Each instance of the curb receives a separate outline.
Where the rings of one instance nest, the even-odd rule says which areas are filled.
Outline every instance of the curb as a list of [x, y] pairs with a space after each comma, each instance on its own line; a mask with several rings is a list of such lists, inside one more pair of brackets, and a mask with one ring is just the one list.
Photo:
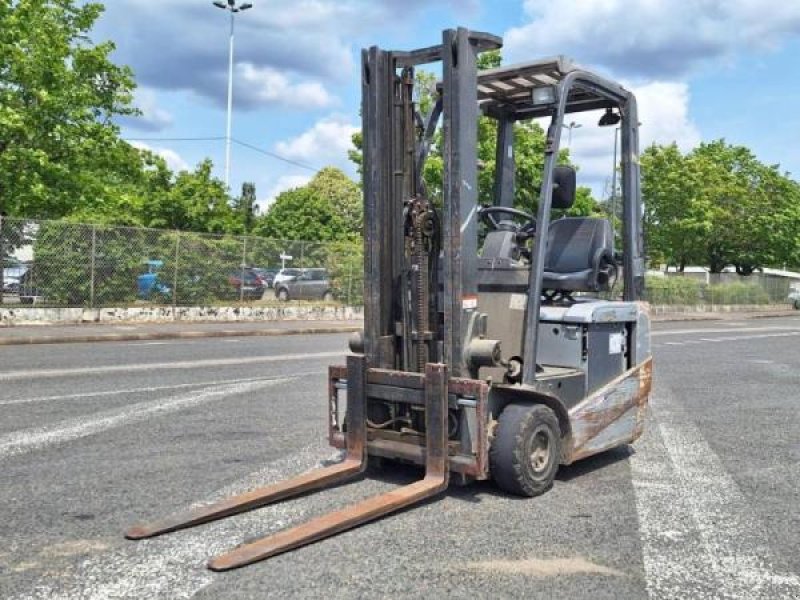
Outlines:
[[[170, 331], [139, 333], [88, 334], [51, 336], [46, 335], [38, 336], [0, 337], [0, 346], [72, 343], [141, 341], [235, 337], [276, 337], [280, 336], [348, 333], [363, 331], [363, 326], [351, 326], [309, 327], [281, 329], [230, 330], [226, 329], [202, 331]], [[650, 322], [724, 321], [734, 318], [749, 320], [754, 319], [763, 319], [795, 316], [799, 312], [790, 310], [766, 314], [762, 313], [751, 314], [745, 313], [681, 313], [653, 315]]]
[[163, 332], [112, 334], [45, 336], [26, 336], [4, 338], [0, 337], [0, 346], [43, 344], [105, 342], [142, 341], [174, 339], [188, 339], [234, 337], [273, 337], [293, 335], [304, 335], [346, 333], [361, 331], [363, 327], [351, 326], [341, 327], [314, 327], [287, 329], [233, 330]]
[[798, 311], [794, 310], [753, 313], [744, 312], [740, 313], [730, 312], [682, 313], [667, 313], [659, 315], [651, 315], [651, 322], [707, 321], [746, 320], [777, 318], [784, 318], [798, 316]]

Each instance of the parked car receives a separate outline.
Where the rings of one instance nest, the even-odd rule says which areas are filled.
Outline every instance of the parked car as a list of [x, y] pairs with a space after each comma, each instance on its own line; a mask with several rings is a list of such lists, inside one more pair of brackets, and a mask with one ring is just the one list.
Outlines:
[[275, 276], [273, 282], [273, 287], [277, 288], [279, 284], [284, 282], [289, 281], [300, 276], [303, 270], [298, 268], [281, 268]]
[[313, 268], [309, 269], [302, 269], [298, 275], [289, 280], [285, 280], [275, 284], [275, 294], [278, 299], [282, 301], [287, 301], [291, 299], [320, 299], [327, 302], [332, 301], [334, 297], [329, 276], [326, 270], [321, 268]]
[[275, 268], [259, 268], [253, 267], [253, 271], [257, 273], [261, 278], [264, 282], [268, 288], [273, 288], [275, 278], [281, 269]]
[[791, 288], [788, 298], [789, 302], [793, 305], [795, 309], [800, 310], [800, 288]]
[[229, 283], [233, 286], [238, 297], [250, 300], [262, 298], [267, 287], [265, 282], [253, 267], [246, 267], [231, 273], [228, 278]]
[[26, 270], [24, 274], [20, 277], [18, 286], [19, 300], [21, 304], [37, 304], [43, 302], [43, 295], [39, 289], [34, 267]]
[[3, 287], [2, 292], [8, 294], [19, 294], [20, 282], [22, 278], [29, 269], [28, 266], [21, 264], [3, 268]]
[[165, 297], [171, 295], [171, 288], [160, 280], [160, 272], [163, 266], [163, 261], [155, 259], [145, 261], [147, 272], [137, 276], [137, 296], [141, 299], [146, 300], [150, 300], [159, 296]]

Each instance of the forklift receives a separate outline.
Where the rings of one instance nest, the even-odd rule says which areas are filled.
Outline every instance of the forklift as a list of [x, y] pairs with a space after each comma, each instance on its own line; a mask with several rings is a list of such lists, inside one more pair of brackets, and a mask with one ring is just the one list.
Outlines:
[[[326, 538], [445, 492], [451, 477], [460, 483], [491, 479], [508, 494], [534, 497], [550, 489], [559, 466], [635, 441], [641, 435], [651, 384], [650, 320], [647, 305], [639, 301], [645, 285], [638, 147], [638, 120], [635, 96], [625, 88], [560, 57], [478, 71], [477, 55], [503, 46], [498, 36], [460, 28], [443, 31], [441, 44], [410, 51], [389, 51], [374, 47], [362, 51], [364, 246], [364, 331], [351, 339], [346, 365], [330, 366], [327, 405], [330, 444], [345, 451], [343, 461], [207, 506], [126, 531], [127, 539], [146, 538], [219, 519], [349, 480], [363, 474], [370, 461], [387, 468], [394, 461], [424, 465], [423, 479], [241, 546], [208, 562], [210, 570], [234, 569]], [[576, 199], [576, 170], [557, 163], [565, 114], [599, 110], [601, 125], [618, 125], [621, 133], [622, 249], [616, 251], [611, 223], [605, 218], [560, 216]], [[514, 122], [536, 118], [549, 119], [537, 215], [513, 207], [515, 175]], [[494, 198], [478, 197], [477, 129], [479, 113], [495, 119], [498, 127]], [[441, 206], [428, 196], [421, 174], [436, 133], [442, 127], [444, 170]], [[431, 112], [422, 116], [415, 102], [415, 67], [441, 62], [442, 77]], [[479, 246], [479, 220], [488, 230]]]

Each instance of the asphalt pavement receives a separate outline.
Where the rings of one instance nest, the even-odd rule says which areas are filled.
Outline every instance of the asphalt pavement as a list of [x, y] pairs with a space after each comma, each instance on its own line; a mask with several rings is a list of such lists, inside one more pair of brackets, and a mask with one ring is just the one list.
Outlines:
[[401, 467], [330, 490], [152, 540], [131, 543], [121, 536], [127, 526], [287, 477], [339, 457], [326, 443], [326, 367], [344, 360], [347, 334], [14, 346], [0, 348], [0, 540], [0, 598], [221, 598], [554, 598], [597, 599], [724, 598], [761, 599], [800, 598], [799, 511], [800, 483], [800, 317], [655, 324], [653, 337], [655, 380], [647, 431], [637, 443], [562, 469], [552, 491], [536, 499], [507, 498], [489, 482], [451, 488], [443, 497], [325, 541], [240, 570], [216, 575], [203, 567], [209, 556], [419, 477], [418, 469]]

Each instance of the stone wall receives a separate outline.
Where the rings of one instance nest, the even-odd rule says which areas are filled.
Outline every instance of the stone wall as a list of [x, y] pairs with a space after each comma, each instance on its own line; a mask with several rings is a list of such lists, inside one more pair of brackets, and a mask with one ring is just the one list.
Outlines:
[[338, 306], [292, 305], [286, 306], [224, 306], [178, 307], [165, 306], [87, 309], [79, 308], [53, 308], [23, 307], [4, 308], [0, 309], [0, 326], [39, 324], [61, 324], [135, 322], [167, 322], [171, 321], [224, 322], [270, 321], [285, 320], [307, 321], [322, 320], [330, 321], [341, 320], [355, 320], [363, 318], [363, 307]]

